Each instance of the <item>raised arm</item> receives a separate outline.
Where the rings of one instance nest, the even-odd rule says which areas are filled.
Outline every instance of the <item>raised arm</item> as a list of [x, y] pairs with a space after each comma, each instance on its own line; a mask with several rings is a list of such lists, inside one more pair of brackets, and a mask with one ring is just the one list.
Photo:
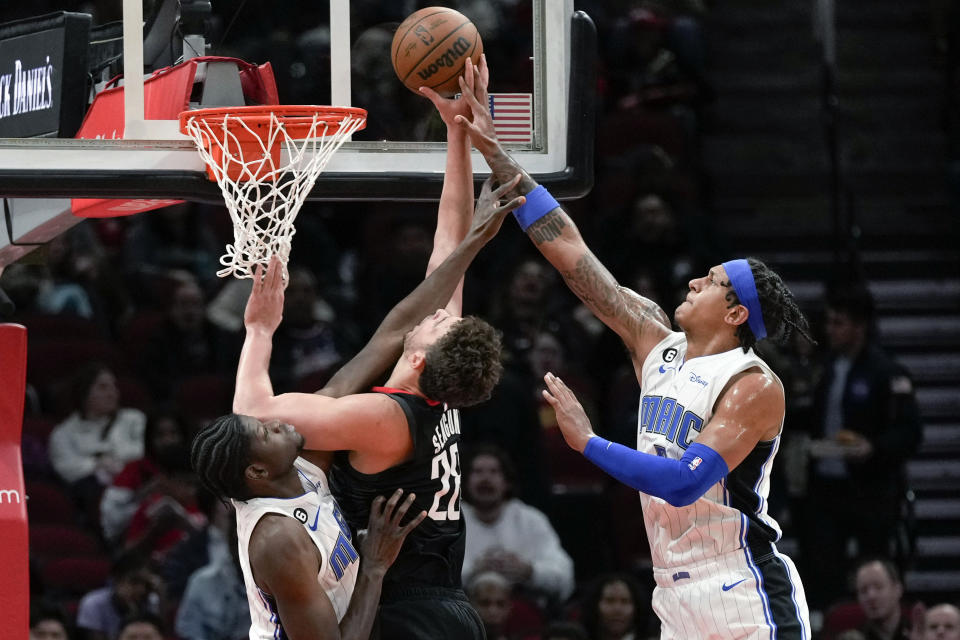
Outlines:
[[[465, 237], [473, 214], [473, 178], [469, 139], [466, 130], [455, 122], [456, 115], [470, 115], [470, 108], [465, 100], [457, 98], [445, 99], [428, 87], [421, 87], [420, 92], [433, 102], [447, 128], [447, 151], [443, 185], [438, 211], [438, 217], [432, 253], [427, 268], [427, 277], [431, 274]], [[461, 280], [445, 309], [452, 315], [462, 315], [462, 296], [463, 280]], [[464, 75], [465, 82], [472, 87], [474, 83], [474, 73]], [[486, 66], [482, 65], [480, 71], [482, 79], [486, 77]]]
[[569, 287], [597, 317], [618, 334], [630, 350], [638, 376], [640, 366], [652, 347], [670, 331], [669, 322], [661, 309], [653, 302], [620, 285], [613, 276], [588, 248], [574, 222], [559, 204], [542, 189], [537, 190], [538, 185], [501, 146], [496, 136], [490, 111], [485, 81], [478, 68], [473, 68], [474, 79], [473, 88], [461, 81], [462, 94], [472, 110], [472, 120], [462, 116], [457, 116], [457, 122], [466, 129], [473, 144], [482, 154], [495, 175], [501, 180], [518, 172], [523, 174], [517, 191], [528, 196], [530, 205], [539, 207], [538, 212], [519, 212], [518, 216], [525, 231], [543, 255], [561, 274]]
[[335, 374], [325, 387], [316, 393], [333, 397], [338, 397], [368, 388], [381, 373], [394, 364], [401, 353], [403, 336], [424, 317], [447, 304], [469, 265], [482, 247], [496, 235], [507, 212], [514, 210], [524, 202], [524, 198], [516, 196], [503, 200], [518, 183], [520, 176], [514, 176], [494, 190], [492, 177], [485, 182], [475, 210], [470, 228], [465, 238], [428, 278], [390, 311], [365, 347]]

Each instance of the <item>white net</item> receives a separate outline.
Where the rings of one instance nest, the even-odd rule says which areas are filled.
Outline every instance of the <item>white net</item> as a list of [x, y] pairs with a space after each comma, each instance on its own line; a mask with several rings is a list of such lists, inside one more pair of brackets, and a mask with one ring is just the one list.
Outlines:
[[352, 109], [333, 121], [319, 113], [298, 118], [294, 136], [288, 129], [295, 129], [272, 111], [255, 124], [238, 115], [227, 113], [217, 118], [189, 117], [185, 124], [186, 132], [194, 139], [211, 175], [220, 187], [233, 224], [234, 243], [219, 260], [224, 267], [216, 273], [220, 278], [232, 274], [237, 278], [252, 278], [257, 264], [267, 265], [272, 255], [278, 255], [285, 266], [289, 257], [296, 216], [319, 175], [333, 155], [350, 135], [365, 125], [365, 116]]

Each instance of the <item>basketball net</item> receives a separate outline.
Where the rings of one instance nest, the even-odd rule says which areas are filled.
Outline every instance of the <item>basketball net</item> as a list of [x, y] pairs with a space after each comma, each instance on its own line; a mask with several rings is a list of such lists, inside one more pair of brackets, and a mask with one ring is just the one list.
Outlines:
[[296, 216], [319, 175], [333, 155], [352, 134], [366, 125], [366, 112], [362, 109], [312, 106], [294, 107], [273, 106], [206, 109], [184, 112], [180, 116], [180, 130], [193, 138], [207, 167], [208, 177], [218, 183], [233, 224], [234, 244], [226, 246], [226, 253], [219, 259], [224, 268], [217, 272], [217, 277], [253, 278], [257, 264], [266, 266], [272, 256], [277, 255], [285, 266], [289, 258]]

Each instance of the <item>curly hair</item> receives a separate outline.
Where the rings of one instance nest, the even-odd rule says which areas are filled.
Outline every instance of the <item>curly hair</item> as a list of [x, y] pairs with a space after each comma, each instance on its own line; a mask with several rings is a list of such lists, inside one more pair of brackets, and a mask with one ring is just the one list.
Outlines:
[[247, 431], [240, 419], [239, 415], [232, 413], [218, 418], [196, 435], [191, 446], [191, 464], [204, 486], [222, 500], [229, 498], [246, 501], [250, 496], [245, 477], [245, 471], [249, 463], [250, 439]]
[[[758, 297], [769, 339], [779, 344], [785, 344], [796, 331], [810, 342], [816, 344], [809, 332], [809, 323], [798, 306], [794, 297], [779, 275], [758, 259], [750, 257], [747, 260], [754, 278]], [[736, 328], [736, 335], [744, 352], [756, 345], [757, 339], [745, 321]], [[731, 307], [741, 303], [732, 287], [726, 295]]]
[[499, 381], [502, 373], [501, 354], [502, 346], [500, 333], [484, 320], [474, 316], [467, 316], [458, 322], [443, 336], [427, 350], [423, 369], [420, 376], [420, 388], [428, 398], [445, 403], [452, 408], [468, 407], [489, 399], [493, 389]]

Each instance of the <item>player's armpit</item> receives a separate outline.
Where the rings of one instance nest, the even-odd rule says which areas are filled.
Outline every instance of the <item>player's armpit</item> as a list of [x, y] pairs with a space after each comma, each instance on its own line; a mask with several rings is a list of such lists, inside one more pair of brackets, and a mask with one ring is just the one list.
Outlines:
[[731, 378], [717, 400], [712, 417], [695, 441], [713, 449], [721, 455], [731, 471], [739, 465], [760, 441], [770, 441], [778, 435], [784, 419], [785, 403], [783, 389], [776, 379], [757, 368], [752, 368]]
[[249, 546], [250, 564], [257, 586], [275, 600], [279, 618], [286, 636], [292, 640], [312, 640], [316, 638], [340, 638], [339, 626], [333, 606], [317, 580], [320, 564], [318, 552], [299, 523], [289, 518], [267, 515], [259, 522], [252, 533]]

